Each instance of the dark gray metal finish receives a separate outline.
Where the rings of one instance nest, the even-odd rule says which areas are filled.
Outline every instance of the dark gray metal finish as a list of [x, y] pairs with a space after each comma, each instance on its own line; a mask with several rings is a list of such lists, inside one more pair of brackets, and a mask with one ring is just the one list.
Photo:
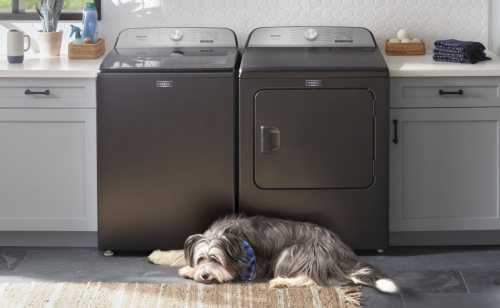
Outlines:
[[380, 51], [376, 48], [318, 48], [314, 47], [304, 48], [296, 47], [288, 48], [280, 47], [260, 48], [250, 47], [245, 49], [240, 72], [240, 78], [304, 78], [305, 74], [311, 76], [311, 79], [330, 78], [383, 77], [389, 77], [389, 72], [384, 59]]
[[[206, 74], [201, 73], [181, 74], [100, 73], [97, 79], [98, 153], [99, 250], [124, 250], [181, 249], [188, 235], [203, 232], [217, 217], [234, 212], [235, 184], [235, 115], [237, 111], [235, 101], [237, 87], [234, 70], [228, 73]], [[173, 87], [157, 87], [157, 81], [172, 81]]]
[[[255, 184], [261, 188], [368, 188], [374, 180], [373, 170], [374, 154], [374, 117], [373, 113], [374, 97], [368, 89], [313, 89], [301, 90], [288, 89], [284, 90], [261, 90], [255, 96]], [[280, 149], [269, 154], [265, 153], [258, 148], [263, 141], [260, 136], [261, 127], [269, 125], [280, 130]]]
[[450, 246], [473, 245], [500, 245], [500, 230], [476, 230], [474, 231], [417, 231], [395, 232], [390, 232], [389, 237], [389, 242], [391, 246]]
[[[284, 97], [276, 102], [286, 117], [288, 127], [292, 127], [293, 117], [293, 108], [301, 108], [297, 114], [303, 111], [305, 120], [296, 117], [297, 131], [313, 126], [309, 131], [320, 136], [319, 130], [324, 129], [333, 130], [360, 129], [359, 134], [345, 130], [346, 137], [357, 136], [358, 140], [352, 144], [347, 139], [336, 150], [328, 147], [332, 145], [313, 138], [314, 145], [308, 144], [306, 135], [300, 138], [300, 147], [307, 148], [312, 146], [318, 152], [324, 150], [337, 157], [345, 156], [344, 149], [352, 156], [363, 155], [357, 158], [364, 165], [357, 175], [363, 175], [362, 179], [351, 179], [350, 185], [355, 186], [360, 185], [368, 188], [330, 188], [325, 186], [321, 189], [261, 189], [258, 184], [267, 179], [257, 177], [257, 185], [254, 180], [254, 173], [259, 161], [255, 164], [255, 155], [272, 157], [287, 148], [285, 129], [281, 128], [278, 124], [261, 122], [259, 115], [255, 115], [255, 95], [264, 90], [280, 89], [284, 93], [299, 93], [313, 90], [305, 86], [305, 80], [319, 79], [315, 73], [301, 73], [302, 79], [240, 79], [240, 156], [239, 211], [251, 215], [263, 215], [316, 223], [334, 231], [353, 249], [375, 249], [386, 248], [388, 244], [388, 192], [389, 100], [389, 78], [322, 78], [322, 86], [315, 88], [317, 92], [332, 94], [330, 100], [335, 101], [338, 96], [332, 95], [348, 88], [355, 95], [362, 95], [355, 101], [350, 100], [352, 110], [331, 108], [327, 98], [319, 98], [316, 93], [299, 97]], [[319, 173], [325, 177], [331, 172], [331, 179], [325, 179], [329, 185], [341, 185], [344, 177], [349, 178], [351, 172], [348, 168], [339, 173], [334, 168], [340, 165], [321, 156], [321, 163], [328, 172], [323, 172], [320, 166], [315, 166], [314, 151], [307, 152], [303, 161], [297, 156], [294, 160], [298, 166], [289, 163], [290, 172], [297, 172], [296, 167], [307, 173], [308, 164], [313, 167], [315, 173], [309, 175], [311, 179]], [[269, 125], [280, 129], [280, 150], [267, 154], [260, 154], [259, 135], [260, 125]], [[370, 89], [376, 99], [374, 109], [366, 110], [371, 101], [366, 102], [370, 93], [365, 89]], [[282, 168], [277, 170], [279, 178], [271, 184], [287, 182]], [[342, 111], [345, 117], [352, 117], [353, 123], [347, 124], [347, 119], [338, 120], [336, 111]], [[375, 166], [367, 166], [365, 161], [368, 156], [375, 157]], [[307, 183], [300, 179], [292, 185], [298, 186]], [[370, 179], [374, 171], [376, 177], [371, 185]], [[372, 141], [375, 134], [375, 142], [367, 145], [368, 139]], [[303, 109], [307, 104], [311, 105], [311, 109]], [[263, 113], [268, 117], [272, 109]], [[374, 111], [376, 118], [374, 124], [372, 116]], [[333, 136], [330, 131], [323, 136]], [[358, 129], [354, 123], [360, 121]], [[289, 101], [293, 107], [287, 108]]]

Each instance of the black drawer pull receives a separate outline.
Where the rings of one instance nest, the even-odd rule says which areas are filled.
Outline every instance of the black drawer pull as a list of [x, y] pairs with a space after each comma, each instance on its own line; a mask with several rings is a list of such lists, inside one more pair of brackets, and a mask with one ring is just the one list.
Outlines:
[[443, 90], [439, 90], [439, 95], [450, 95], [448, 94], [457, 95], [463, 95], [463, 92], [464, 91], [460, 90], [457, 92], [444, 92]]
[[398, 143], [397, 131], [398, 121], [399, 120], [395, 119], [393, 120], [394, 126], [394, 136], [393, 143], [396, 144]]
[[42, 92], [31, 92], [29, 89], [25, 91], [25, 95], [41, 94], [42, 95], [49, 95], [50, 91], [48, 90], [46, 90]]

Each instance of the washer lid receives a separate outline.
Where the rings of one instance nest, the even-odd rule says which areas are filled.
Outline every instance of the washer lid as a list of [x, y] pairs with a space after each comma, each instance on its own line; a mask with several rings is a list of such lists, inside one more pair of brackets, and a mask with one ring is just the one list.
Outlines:
[[147, 48], [143, 49], [137, 48], [115, 48], [107, 55], [100, 66], [100, 70], [108, 72], [115, 71], [132, 71], [136, 72], [141, 71], [149, 72], [168, 71], [233, 71], [236, 61], [238, 53], [237, 48]]
[[139, 72], [198, 71], [233, 71], [237, 60], [238, 53], [236, 36], [231, 30], [223, 28], [146, 28], [142, 29], [128, 29], [121, 32], [115, 44], [115, 48], [106, 56], [100, 67], [101, 71], [111, 72], [116, 71], [122, 72], [127, 71]]

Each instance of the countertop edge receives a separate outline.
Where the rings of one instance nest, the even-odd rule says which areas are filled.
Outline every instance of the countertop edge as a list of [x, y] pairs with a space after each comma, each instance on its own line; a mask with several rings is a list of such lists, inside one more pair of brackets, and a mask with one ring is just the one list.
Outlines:
[[415, 72], [407, 71], [403, 71], [395, 70], [389, 72], [391, 78], [418, 77], [422, 78], [423, 77], [457, 77], [455, 78], [464, 77], [500, 77], [500, 70], [491, 72], [470, 73], [466, 74], [457, 74], [457, 72], [441, 72], [437, 74], [433, 71], [428, 72], [424, 71], [413, 71]]
[[0, 78], [70, 78], [75, 79], [82, 78], [86, 79], [93, 78], [97, 78], [97, 71], [91, 70], [93, 71], [66, 71], [46, 70], [42, 70], [36, 71], [30, 70], [32, 71], [0, 71]]

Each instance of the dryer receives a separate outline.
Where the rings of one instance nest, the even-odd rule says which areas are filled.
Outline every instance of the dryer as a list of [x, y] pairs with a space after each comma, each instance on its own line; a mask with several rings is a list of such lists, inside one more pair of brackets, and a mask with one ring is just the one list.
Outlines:
[[389, 129], [389, 74], [387, 66], [371, 32], [363, 28], [333, 27], [278, 27], [256, 29], [249, 36], [242, 59], [239, 77], [240, 95], [239, 211], [249, 215], [263, 215], [316, 223], [333, 230], [353, 249], [385, 249], [388, 245], [388, 217], [389, 181], [388, 165]]

